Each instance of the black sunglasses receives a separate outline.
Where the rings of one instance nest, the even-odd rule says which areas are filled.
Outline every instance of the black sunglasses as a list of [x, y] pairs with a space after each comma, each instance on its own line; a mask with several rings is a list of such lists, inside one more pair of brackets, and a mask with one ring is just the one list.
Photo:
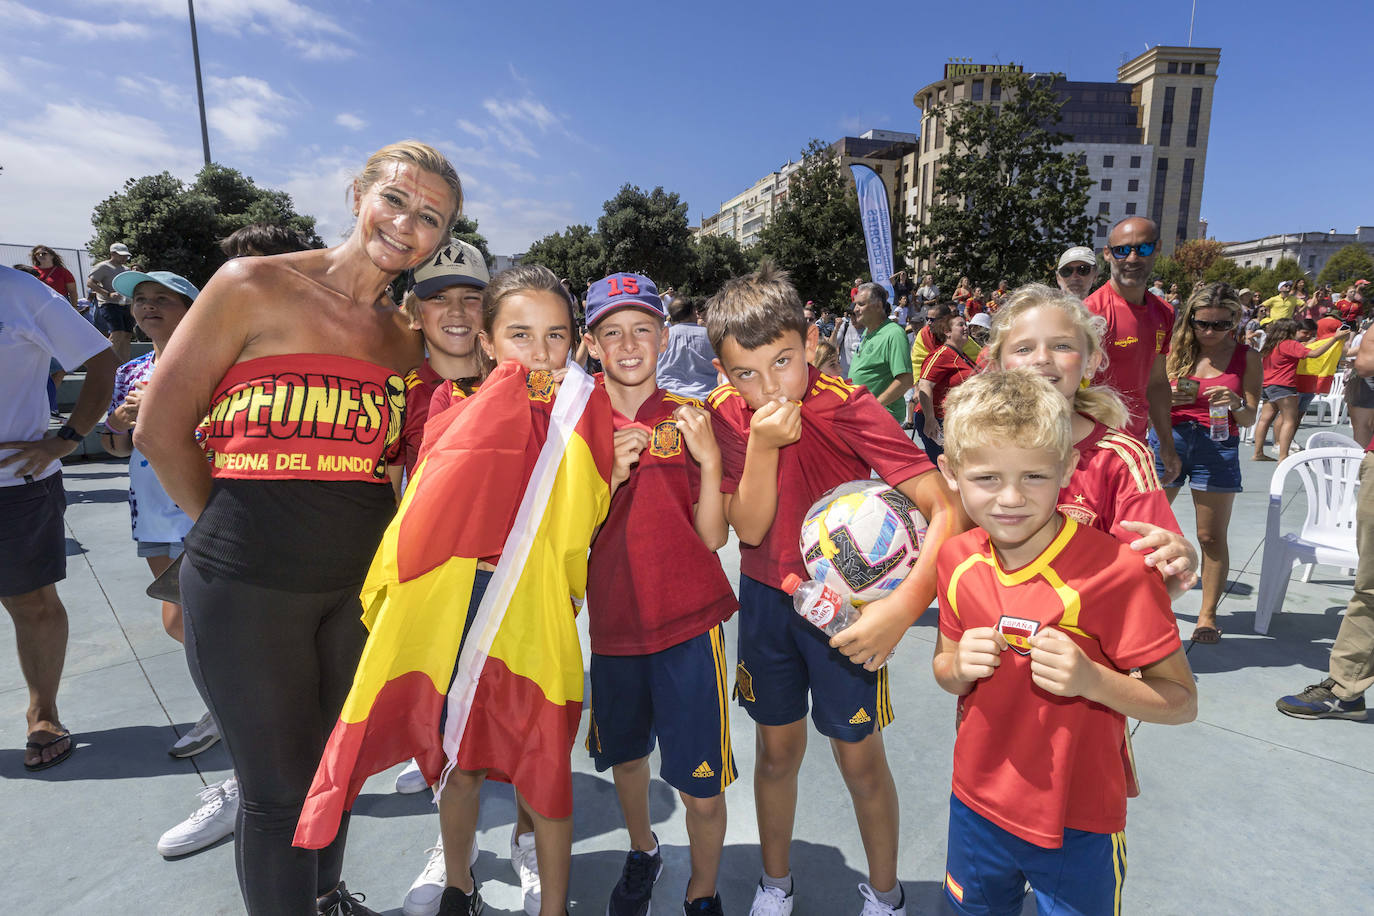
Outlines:
[[1091, 275], [1095, 269], [1095, 265], [1091, 265], [1079, 263], [1064, 266], [1058, 269], [1058, 275], [1062, 278], [1066, 279], [1075, 274], [1084, 277]]
[[1126, 260], [1133, 249], [1141, 257], [1149, 257], [1154, 253], [1158, 243], [1158, 239], [1136, 245], [1124, 245], [1110, 246], [1109, 250], [1115, 260]]
[[1236, 326], [1234, 321], [1228, 320], [1208, 321], [1195, 318], [1191, 318], [1190, 323], [1195, 329], [1216, 331], [1220, 332], [1232, 330]]

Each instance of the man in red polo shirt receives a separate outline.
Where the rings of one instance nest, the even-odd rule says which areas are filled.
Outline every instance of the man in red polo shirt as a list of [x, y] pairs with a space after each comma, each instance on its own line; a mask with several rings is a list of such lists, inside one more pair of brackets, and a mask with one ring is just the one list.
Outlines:
[[1148, 284], [1159, 243], [1159, 229], [1153, 221], [1142, 217], [1127, 217], [1113, 226], [1103, 253], [1111, 271], [1111, 278], [1083, 302], [1089, 310], [1106, 318], [1107, 326], [1103, 343], [1109, 362], [1100, 379], [1120, 393], [1131, 414], [1126, 432], [1143, 440], [1150, 423], [1159, 431], [1159, 455], [1165, 469], [1161, 482], [1166, 485], [1178, 475], [1181, 465], [1174, 447], [1170, 419], [1171, 390], [1165, 367], [1174, 320], [1172, 307], [1147, 291]]

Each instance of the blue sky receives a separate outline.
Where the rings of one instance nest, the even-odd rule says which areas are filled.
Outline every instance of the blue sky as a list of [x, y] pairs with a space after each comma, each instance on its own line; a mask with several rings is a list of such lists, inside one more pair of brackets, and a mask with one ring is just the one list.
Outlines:
[[[880, 0], [855, 6], [797, 0], [789, 3], [422, 2], [418, 0], [196, 0], [213, 158], [294, 195], [298, 209], [315, 215], [328, 242], [348, 228], [345, 187], [370, 150], [394, 139], [415, 136], [445, 149], [463, 177], [469, 206], [496, 253], [521, 252], [532, 240], [575, 222], [593, 222], [623, 182], [677, 191], [689, 204], [692, 223], [797, 153], [812, 136], [830, 140], [871, 127], [915, 131], [914, 91], [938, 78], [948, 56], [1021, 63], [1032, 71], [1063, 70], [1074, 80], [1114, 80], [1116, 65], [1152, 44], [1186, 44], [1191, 0], [1159, 0], [1146, 4], [984, 2], [933, 5]], [[200, 165], [201, 151], [185, 0], [0, 0], [0, 242], [76, 246], [90, 239], [90, 208], [131, 177], [166, 170], [189, 179]], [[1374, 224], [1374, 182], [1369, 178], [1370, 104], [1362, 40], [1374, 26], [1374, 5], [1363, 0], [1323, 0], [1298, 7], [1270, 0], [1198, 0], [1194, 44], [1222, 47], [1202, 208], [1213, 234], [1223, 239]]]

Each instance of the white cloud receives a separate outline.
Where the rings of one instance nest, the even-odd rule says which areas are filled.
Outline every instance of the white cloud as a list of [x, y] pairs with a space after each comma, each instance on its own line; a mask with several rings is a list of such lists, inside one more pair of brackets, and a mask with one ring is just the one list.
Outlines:
[[86, 41], [98, 40], [106, 42], [132, 38], [146, 38], [149, 34], [148, 28], [141, 24], [122, 20], [96, 22], [59, 16], [28, 7], [13, 0], [0, 0], [0, 20], [5, 22], [7, 29], [41, 31], [48, 34]]
[[363, 119], [354, 114], [347, 112], [342, 112], [335, 117], [335, 123], [338, 125], [354, 131], [361, 130], [367, 126], [367, 122]]
[[467, 214], [477, 219], [480, 231], [488, 240], [492, 253], [513, 254], [525, 251], [533, 241], [577, 222], [572, 202], [557, 200], [537, 200], [496, 195], [492, 198], [467, 202], [464, 209]]
[[290, 112], [292, 107], [288, 100], [274, 91], [265, 80], [241, 75], [228, 78], [210, 77], [208, 84], [210, 95], [217, 100], [207, 110], [209, 125], [219, 133], [232, 149], [251, 151], [260, 148], [265, 141], [285, 133], [285, 125], [278, 119]]
[[125, 75], [121, 75], [116, 78], [116, 86], [127, 94], [146, 99], [156, 98], [164, 107], [175, 110], [189, 109], [193, 103], [191, 93], [183, 87], [149, 76], [132, 77]]
[[313, 61], [336, 60], [342, 60], [354, 57], [356, 52], [352, 49], [331, 41], [320, 39], [290, 39], [287, 44], [300, 51], [303, 59]]
[[490, 132], [488, 129], [480, 127], [465, 119], [459, 118], [456, 123], [458, 127], [465, 132], [470, 134], [484, 141], [488, 138]]
[[19, 80], [9, 70], [3, 60], [0, 60], [0, 93], [18, 92], [21, 87]]
[[337, 244], [352, 225], [353, 219], [348, 199], [348, 190], [366, 158], [365, 154], [350, 152], [344, 154], [312, 159], [305, 168], [294, 168], [279, 186], [291, 195], [296, 212], [316, 217], [319, 235], [327, 245]]
[[[344, 44], [325, 40], [320, 36], [330, 36], [348, 41], [353, 41], [353, 34], [327, 13], [297, 0], [201, 0], [196, 6], [197, 26], [237, 35], [274, 34], [308, 60], [338, 60], [353, 56], [355, 52]], [[127, 11], [138, 11], [147, 16], [185, 21], [187, 15], [186, 4], [180, 0], [100, 0], [107, 7]]]

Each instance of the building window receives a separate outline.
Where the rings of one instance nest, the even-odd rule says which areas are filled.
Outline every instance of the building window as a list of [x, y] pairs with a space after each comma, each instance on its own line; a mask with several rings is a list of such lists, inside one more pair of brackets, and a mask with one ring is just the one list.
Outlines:
[[1265, 262], [1265, 269], [1272, 269], [1273, 263], [1273, 257], [1266, 257]]
[[1197, 63], [1194, 68], [1195, 75], [1205, 75], [1206, 71], [1206, 63]]
[[1087, 165], [1087, 153], [1081, 153], [1078, 157], [1078, 165], [1086, 167]]
[[1192, 74], [1192, 66], [1191, 62], [1185, 62], [1181, 64], [1181, 74]]
[[1177, 240], [1181, 241], [1188, 237], [1188, 231], [1190, 227], [1190, 218], [1193, 173], [1195, 160], [1190, 158], [1184, 160], [1181, 185], [1181, 191], [1179, 203]]
[[1112, 190], [1112, 179], [1107, 178], [1101, 180], [1101, 191], [1108, 192]]
[[1247, 259], [1243, 265], [1247, 268], [1251, 266], [1252, 262], [1250, 259]]
[[989, 96], [991, 101], [1000, 101], [1002, 85], [1000, 79], [994, 79], [990, 81], [990, 91]]
[[1160, 146], [1170, 146], [1175, 93], [1175, 87], [1170, 86], [1165, 88], [1161, 125]]
[[1187, 147], [1196, 147], [1197, 143], [1202, 97], [1202, 91], [1201, 87], [1194, 87], [1191, 93], [1189, 119], [1186, 143]]
[[1099, 222], [1096, 228], [1096, 236], [1099, 238], [1103, 238], [1107, 236], [1108, 232], [1108, 227], [1105, 223]]
[[1137, 155], [1130, 157], [1130, 169], [1137, 169], [1141, 167], [1141, 157]]
[[944, 140], [943, 117], [937, 117], [936, 120], [935, 147], [938, 149], [944, 146]]
[[1308, 270], [1311, 271], [1315, 270], [1316, 255], [1309, 255], [1308, 260]]
[[1125, 215], [1136, 215], [1137, 211], [1137, 202], [1128, 202], [1125, 206]]
[[1104, 168], [1114, 168], [1114, 156], [1110, 155], [1103, 155], [1102, 166]]
[[1098, 203], [1098, 215], [1109, 215], [1110, 211], [1110, 202], [1103, 201]]
[[1139, 179], [1128, 179], [1128, 192], [1138, 192], [1139, 188]]
[[984, 94], [984, 80], [974, 80], [971, 84], [971, 98], [974, 102], [983, 100]]
[[1174, 61], [1170, 61], [1167, 65], [1167, 73], [1173, 74], [1178, 72], [1178, 62]]
[[1164, 204], [1165, 188], [1168, 169], [1168, 158], [1161, 158], [1156, 161], [1156, 175], [1154, 185], [1154, 191], [1151, 216], [1157, 225], [1161, 224]]

